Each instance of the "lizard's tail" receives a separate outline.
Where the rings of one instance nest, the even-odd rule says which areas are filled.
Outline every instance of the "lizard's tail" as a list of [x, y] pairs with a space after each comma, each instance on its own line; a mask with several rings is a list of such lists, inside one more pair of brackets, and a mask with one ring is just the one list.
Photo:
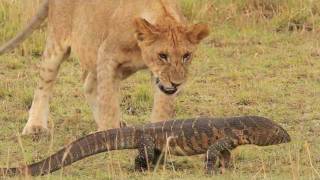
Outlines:
[[33, 33], [33, 31], [39, 27], [48, 16], [49, 7], [49, 3], [48, 0], [44, 0], [44, 1], [40, 7], [39, 11], [38, 12], [33, 18], [29, 24], [18, 34], [14, 38], [10, 40], [6, 43], [0, 47], [0, 55], [1, 55], [10, 50], [13, 49], [26, 39], [29, 35]]
[[89, 156], [104, 152], [115, 150], [128, 149], [133, 149], [137, 148], [137, 144], [136, 140], [139, 133], [132, 128], [121, 128], [119, 129], [113, 129], [88, 135], [71, 143], [56, 153], [45, 159], [39, 162], [21, 167], [9, 168], [0, 168], [0, 177], [8, 176], [23, 175], [28, 175], [35, 176], [44, 175], [58, 170], [75, 162], [85, 158]]

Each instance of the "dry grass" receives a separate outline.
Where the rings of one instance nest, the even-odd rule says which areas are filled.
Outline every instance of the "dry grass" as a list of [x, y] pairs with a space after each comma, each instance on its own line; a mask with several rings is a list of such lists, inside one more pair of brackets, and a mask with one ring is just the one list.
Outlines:
[[[262, 148], [253, 146], [241, 147], [233, 152], [234, 168], [222, 176], [217, 176], [218, 179], [319, 179], [320, 163], [320, 35], [320, 1], [288, 0], [181, 0], [184, 12], [193, 22], [204, 21], [212, 25], [212, 34], [201, 46], [192, 68], [191, 77], [186, 88], [178, 99], [177, 106], [177, 117], [194, 117], [202, 115], [218, 116], [255, 115], [270, 117], [283, 125], [291, 134], [293, 141], [289, 144]], [[33, 91], [37, 81], [37, 69], [44, 42], [45, 26], [12, 53], [0, 57], [0, 166], [16, 165], [26, 162], [31, 163], [42, 159], [72, 140], [95, 130], [94, 121], [83, 96], [79, 66], [77, 60], [71, 59], [63, 65], [51, 104], [50, 123], [52, 127], [52, 136], [35, 142], [28, 138], [16, 138], [26, 122], [28, 109], [31, 104]], [[202, 157], [169, 157], [170, 162], [164, 170], [161, 166], [156, 172], [142, 174], [133, 172], [133, 157], [136, 152], [130, 151], [120, 151], [91, 157], [53, 174], [39, 179], [192, 179], [213, 179], [203, 175], [202, 164]], [[152, 104], [152, 92], [148, 72], [141, 72], [122, 83], [122, 107], [124, 119], [132, 124], [145, 123], [149, 117]], [[39, 0], [0, 0], [0, 42], [3, 42], [17, 33], [35, 11]]]

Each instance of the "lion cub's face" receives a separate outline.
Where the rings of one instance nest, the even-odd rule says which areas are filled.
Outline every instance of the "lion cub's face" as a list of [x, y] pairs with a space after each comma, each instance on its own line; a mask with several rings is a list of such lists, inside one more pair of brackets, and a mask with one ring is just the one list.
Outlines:
[[161, 91], [168, 95], [175, 94], [187, 79], [187, 75], [188, 67], [192, 60], [194, 52], [198, 43], [209, 34], [208, 26], [201, 24], [194, 25], [190, 27], [173, 26], [169, 25], [161, 26], [156, 26], [149, 23], [143, 19], [137, 19], [135, 23], [137, 32], [136, 35], [137, 40], [142, 53], [143, 60], [156, 78], [157, 85]]

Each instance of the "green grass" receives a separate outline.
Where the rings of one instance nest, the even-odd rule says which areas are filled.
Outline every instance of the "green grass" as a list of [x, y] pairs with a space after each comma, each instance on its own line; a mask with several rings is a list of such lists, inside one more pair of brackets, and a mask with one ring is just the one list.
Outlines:
[[[194, 22], [204, 21], [212, 25], [212, 33], [200, 47], [192, 66], [188, 83], [177, 101], [177, 117], [220, 116], [257, 115], [272, 118], [288, 130], [292, 138], [292, 143], [283, 145], [267, 147], [244, 146], [233, 151], [233, 168], [224, 175], [219, 175], [216, 179], [320, 179], [320, 165], [320, 5], [319, 1], [287, 0], [268, 0], [264, 1], [254, 0], [181, 0], [184, 13]], [[0, 166], [16, 165], [35, 162], [46, 157], [71, 141], [95, 130], [95, 124], [88, 106], [85, 102], [81, 82], [81, 72], [77, 60], [71, 59], [62, 66], [51, 104], [50, 124], [53, 136], [34, 141], [30, 138], [18, 138], [28, 116], [27, 111], [31, 104], [33, 92], [38, 79], [39, 54], [43, 50], [45, 26], [12, 53], [0, 57]], [[213, 179], [203, 174], [203, 157], [169, 157], [169, 162], [165, 168], [161, 167], [156, 171], [143, 174], [132, 171], [135, 151], [117, 151], [88, 158], [51, 175], [35, 179], [208, 179]], [[137, 124], [147, 122], [151, 112], [153, 98], [149, 72], [142, 71], [122, 83], [122, 99], [121, 104], [124, 120], [131, 124]], [[29, 4], [18, 0], [1, 0], [0, 5], [0, 44], [17, 33], [36, 9], [36, 0]]]

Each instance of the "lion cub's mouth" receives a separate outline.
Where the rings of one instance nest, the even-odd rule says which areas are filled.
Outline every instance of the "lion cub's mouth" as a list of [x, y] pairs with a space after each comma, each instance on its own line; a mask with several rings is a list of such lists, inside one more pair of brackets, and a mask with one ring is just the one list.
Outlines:
[[161, 84], [159, 78], [157, 78], [156, 81], [156, 83], [159, 89], [164, 93], [168, 95], [172, 95], [175, 94], [178, 90], [178, 88], [174, 86], [170, 87], [166, 87]]
[[172, 87], [168, 88], [163, 86], [164, 85], [158, 84], [159, 89], [163, 92], [168, 95], [172, 95], [176, 93], [178, 89], [176, 87]]

